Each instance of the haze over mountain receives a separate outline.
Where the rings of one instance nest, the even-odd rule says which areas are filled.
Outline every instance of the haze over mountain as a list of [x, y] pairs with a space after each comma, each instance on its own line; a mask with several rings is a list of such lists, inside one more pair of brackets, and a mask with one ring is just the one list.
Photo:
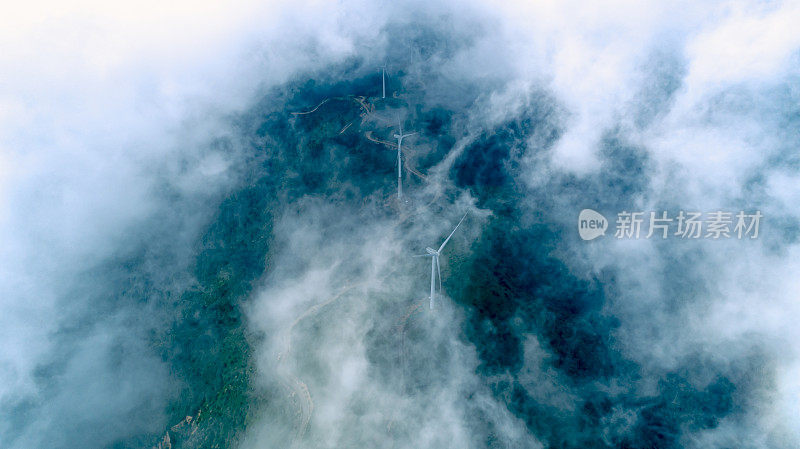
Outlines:
[[[797, 301], [800, 95], [800, 8], [789, 2], [615, 2], [610, 5], [566, 1], [523, 4], [341, 1], [163, 5], [147, 2], [114, 7], [99, 2], [15, 5], [0, 23], [0, 377], [0, 446], [11, 448], [341, 448], [794, 448], [800, 445]], [[612, 226], [619, 212], [761, 211], [759, 237], [754, 239], [615, 238]], [[467, 217], [443, 252], [439, 306], [429, 311], [430, 264], [424, 248], [437, 248], [466, 212]], [[582, 241], [575, 227], [579, 212], [588, 207], [612, 222], [605, 237]], [[415, 136], [404, 139], [403, 201], [397, 201], [396, 122]], [[386, 63], [386, 97], [382, 99], [380, 66]]]

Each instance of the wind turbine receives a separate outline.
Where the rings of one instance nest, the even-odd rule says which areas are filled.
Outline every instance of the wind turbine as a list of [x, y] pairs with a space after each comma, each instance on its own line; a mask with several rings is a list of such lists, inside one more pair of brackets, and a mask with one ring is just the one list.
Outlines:
[[393, 135], [398, 141], [397, 146], [398, 182], [398, 199], [402, 199], [402, 142], [403, 138], [411, 136], [417, 134], [416, 132], [404, 134], [402, 128], [402, 123], [398, 117], [398, 132]]
[[467, 214], [466, 212], [464, 215], [450, 234], [441, 245], [438, 250], [428, 247], [426, 249], [427, 254], [416, 256], [414, 257], [432, 257], [431, 276], [430, 308], [430, 309], [434, 309], [435, 287], [437, 274], [438, 272], [439, 285], [439, 289], [441, 292], [441, 276], [439, 258], [443, 249], [465, 218]]
[[385, 79], [386, 63], [383, 63], [385, 64], [381, 67], [382, 71], [382, 98], [386, 99], [385, 92]]

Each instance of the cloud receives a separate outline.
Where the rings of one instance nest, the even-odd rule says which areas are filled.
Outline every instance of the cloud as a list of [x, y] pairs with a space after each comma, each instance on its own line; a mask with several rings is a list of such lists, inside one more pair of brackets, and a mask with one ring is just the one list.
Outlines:
[[177, 381], [151, 345], [152, 331], [164, 328], [165, 313], [158, 305], [192, 281], [186, 276], [196, 238], [216, 210], [212, 204], [240, 178], [241, 145], [231, 133], [228, 115], [249, 100], [257, 86], [239, 84], [253, 66], [234, 68], [242, 42], [226, 36], [252, 18], [243, 10], [233, 11], [212, 5], [180, 5], [35, 2], [8, 6], [0, 35], [0, 103], [4, 112], [0, 124], [1, 175], [0, 234], [4, 243], [0, 250], [1, 320], [0, 370], [2, 374], [0, 436], [3, 447], [100, 447], [151, 432], [162, 432], [166, 424], [165, 407], [175, 396]]
[[[799, 10], [790, 3], [732, 2], [619, 2], [456, 3], [278, 2], [114, 4], [88, 2], [19, 4], [7, 10], [0, 28], [0, 281], [0, 381], [0, 441], [7, 447], [145, 445], [166, 430], [182, 391], [204, 390], [178, 374], [182, 346], [202, 348], [207, 335], [174, 347], [158, 347], [159, 336], [193, 320], [182, 313], [187, 292], [214, 296], [230, 286], [252, 340], [255, 383], [247, 393], [262, 398], [242, 446], [336, 447], [392, 444], [396, 447], [597, 447], [664, 445], [672, 447], [793, 447], [797, 445], [795, 298], [797, 195], [796, 77], [800, 34], [791, 30]], [[765, 216], [761, 237], [754, 241], [615, 241], [612, 230], [592, 243], [578, 240], [573, 222], [584, 207], [610, 214], [627, 210], [761, 210]], [[376, 66], [389, 64], [389, 91], [399, 93], [381, 113], [404, 112], [407, 128], [420, 132], [406, 150], [405, 163], [422, 175], [405, 178], [409, 206], [394, 207], [394, 153], [363, 134], [391, 141], [391, 130], [374, 119], [359, 120], [362, 109], [348, 95], [376, 96]], [[444, 306], [426, 310], [428, 263], [409, 256], [441, 240], [466, 209], [471, 213], [443, 259]], [[315, 115], [290, 116], [331, 98]]]

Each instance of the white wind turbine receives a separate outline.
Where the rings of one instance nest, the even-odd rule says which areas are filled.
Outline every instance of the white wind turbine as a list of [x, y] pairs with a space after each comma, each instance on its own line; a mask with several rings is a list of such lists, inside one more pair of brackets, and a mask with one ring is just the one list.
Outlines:
[[467, 214], [466, 212], [464, 215], [450, 234], [441, 245], [438, 250], [428, 247], [426, 249], [427, 254], [414, 257], [432, 257], [431, 276], [430, 306], [430, 310], [434, 308], [435, 288], [437, 274], [438, 272], [439, 285], [439, 289], [441, 292], [441, 276], [439, 258], [443, 249], [465, 218]]
[[382, 71], [382, 98], [386, 99], [385, 92], [385, 79], [386, 63], [383, 63], [385, 64], [381, 67]]
[[402, 126], [402, 122], [398, 119], [398, 132], [393, 135], [397, 140], [397, 146], [398, 188], [398, 199], [402, 199], [402, 142], [403, 138], [412, 136], [418, 133], [415, 132], [411, 133], [403, 134]]

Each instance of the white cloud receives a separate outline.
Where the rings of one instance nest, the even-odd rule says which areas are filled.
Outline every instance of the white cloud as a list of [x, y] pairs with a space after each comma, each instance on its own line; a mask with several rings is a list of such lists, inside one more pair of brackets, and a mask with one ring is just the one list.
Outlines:
[[[0, 306], [0, 403], [42, 394], [33, 374], [54, 349], [64, 304], [78, 311], [91, 307], [90, 294], [73, 294], [92, 281], [82, 277], [87, 269], [124, 250], [148, 221], [174, 206], [160, 196], [165, 185], [183, 197], [182, 212], [230, 186], [237, 176], [238, 155], [209, 148], [208, 139], [222, 136], [239, 145], [220, 117], [248, 106], [266, 86], [284, 81], [300, 70], [316, 70], [347, 57], [379, 54], [388, 43], [381, 33], [383, 25], [409, 19], [417, 9], [445, 16], [461, 11], [452, 4], [375, 5], [364, 2], [146, 2], [54, 1], [8, 4], [0, 20], [0, 246]], [[481, 15], [493, 28], [441, 70], [455, 77], [502, 80], [506, 89], [491, 94], [476, 118], [496, 123], [521, 106], [526, 94], [544, 87], [564, 109], [564, 133], [550, 154], [553, 168], [586, 176], [600, 169], [599, 142], [606, 131], [619, 126], [654, 160], [652, 205], [663, 199], [708, 209], [748, 200], [744, 183], [755, 169], [766, 175], [764, 209], [767, 219], [780, 213], [797, 218], [795, 173], [769, 168], [771, 158], [785, 151], [774, 115], [783, 113], [773, 90], [797, 74], [800, 8], [791, 3], [606, 2], [546, 1], [470, 5], [470, 17]], [[388, 286], [382, 282], [398, 252], [397, 237], [384, 238], [385, 227], [376, 225], [369, 235], [383, 243], [372, 254], [356, 243], [317, 240], [329, 262], [348, 264], [345, 255], [369, 260], [368, 268], [357, 277], [362, 284], [340, 324], [324, 323], [325, 339], [308, 351], [322, 362], [315, 398], [320, 419], [316, 432], [333, 445], [340, 434], [323, 432], [342, 425], [350, 406], [366, 396], [375, 406], [366, 417], [383, 425], [379, 410], [395, 408], [423, 429], [409, 447], [441, 447], [443, 435], [460, 444], [470, 430], [460, 419], [459, 387], [475, 381], [472, 349], [458, 343], [453, 325], [433, 322], [430, 339], [450, 345], [452, 382], [441, 383], [428, 400], [413, 402], [372, 378], [364, 340], [374, 317], [400, 293], [419, 294], [406, 278]], [[697, 344], [720, 345], [752, 332], [778, 340], [794, 334], [795, 250], [774, 256], [760, 244], [742, 252], [753, 259], [700, 276], [712, 292], [704, 303], [672, 318], [658, 306], [652, 316], [692, 330], [692, 336], [682, 341], [680, 328], [655, 336], [635, 324], [623, 324], [621, 332], [633, 356], [667, 366]], [[309, 246], [299, 246], [295, 262], [308, 265], [301, 273], [279, 272], [259, 294], [251, 325], [275, 339], [260, 349], [260, 358], [266, 378], [281, 343], [278, 329], [315, 303], [330, 300], [337, 289], [335, 264], [315, 265]], [[622, 281], [639, 290], [623, 300], [659, 299], [664, 287], [657, 248], [633, 244], [615, 247], [594, 259], [597, 266], [622, 266]], [[656, 120], [641, 129], [633, 124], [643, 89], [654, 84], [647, 63], [656, 49], [668, 52], [685, 66], [676, 89]], [[777, 403], [763, 405], [764, 427], [794, 427], [798, 347], [787, 338], [785, 360], [778, 365]], [[68, 402], [74, 392], [83, 389], [84, 366], [104, 366], [82, 343], [65, 371], [71, 376], [57, 402]], [[505, 428], [512, 441], [527, 441], [524, 427], [480, 390], [479, 406]], [[136, 397], [137, 379], [163, 383], [165, 374], [154, 368], [155, 377], [135, 377], [112, 405], [124, 413], [126, 397]], [[736, 246], [715, 254], [705, 247], [704, 261], [721, 264], [739, 254]], [[90, 340], [105, 348], [104, 336], [121, 336], [107, 326], [97, 326]], [[616, 313], [638, 315], [652, 304], [622, 303]], [[188, 240], [200, 219], [194, 214], [179, 222]], [[664, 343], [674, 337], [677, 344], [652, 347], [650, 353], [636, 344]], [[279, 230], [292, 243], [302, 241], [288, 226]], [[528, 374], [552, 379], [553, 374], [528, 367]]]

